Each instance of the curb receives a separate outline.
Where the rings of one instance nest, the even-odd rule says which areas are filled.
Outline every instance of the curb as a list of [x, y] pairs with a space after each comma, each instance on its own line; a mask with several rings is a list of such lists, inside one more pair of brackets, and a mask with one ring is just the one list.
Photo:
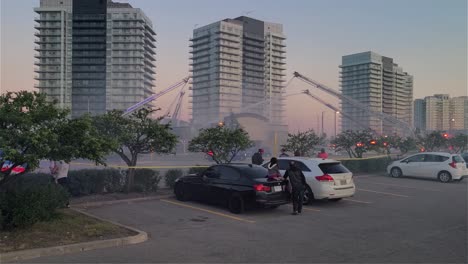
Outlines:
[[[133, 202], [146, 201], [162, 199], [166, 199], [173, 196], [174, 195], [163, 195], [147, 197], [135, 198], [126, 199], [114, 200], [98, 202], [87, 202], [75, 204], [70, 205], [74, 208], [80, 208], [97, 207], [105, 205], [110, 205], [122, 203], [129, 203]], [[105, 220], [103, 221], [108, 221], [106, 220]]]
[[101, 218], [75, 208], [70, 209], [74, 210], [84, 215], [128, 229], [137, 233], [137, 235], [127, 237], [104, 240], [85, 242], [51, 247], [17, 251], [0, 254], [0, 263], [6, 263], [14, 261], [20, 261], [35, 258], [49, 256], [54, 256], [67, 254], [99, 249], [142, 243], [148, 240], [148, 234], [145, 232], [128, 226]]

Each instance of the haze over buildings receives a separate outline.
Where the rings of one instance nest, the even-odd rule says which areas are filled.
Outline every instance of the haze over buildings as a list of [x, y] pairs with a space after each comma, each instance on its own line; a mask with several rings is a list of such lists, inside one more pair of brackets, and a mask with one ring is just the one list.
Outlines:
[[113, 109], [125, 109], [149, 96], [154, 93], [155, 55], [155, 33], [152, 28], [152, 23], [140, 9], [134, 8], [129, 4], [90, 0], [40, 0], [40, 7], [34, 9], [39, 15], [36, 19], [36, 55], [35, 70], [38, 90], [47, 94], [49, 100], [57, 100], [61, 107], [71, 108], [72, 116], [79, 116], [85, 113], [100, 114]]
[[370, 128], [380, 134], [391, 134], [395, 133], [402, 134], [412, 125], [413, 77], [396, 64], [392, 58], [382, 56], [374, 52], [370, 51], [344, 56], [342, 57], [341, 74], [341, 86], [342, 94], [359, 102], [365, 107], [371, 111], [380, 112], [396, 118], [408, 124], [408, 128], [401, 127], [370, 114], [345, 101], [342, 102], [342, 111], [353, 118], [342, 118], [342, 130], [362, 130], [366, 128]]

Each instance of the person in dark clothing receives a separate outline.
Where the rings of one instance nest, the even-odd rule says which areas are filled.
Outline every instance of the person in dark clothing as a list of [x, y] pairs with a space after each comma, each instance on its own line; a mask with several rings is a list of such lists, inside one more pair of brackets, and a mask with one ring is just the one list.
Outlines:
[[281, 152], [282, 153], [278, 156], [281, 157], [289, 157], [289, 155], [287, 154], [285, 149], [282, 149]]
[[289, 184], [291, 185], [292, 191], [293, 211], [293, 215], [297, 215], [297, 214], [302, 212], [302, 208], [304, 192], [306, 187], [306, 181], [304, 175], [294, 161], [290, 161], [289, 168], [285, 173], [284, 178], [289, 180]]
[[264, 152], [263, 149], [259, 149], [258, 152], [255, 153], [252, 157], [252, 164], [258, 165], [262, 165], [264, 161], [263, 156], [262, 156]]

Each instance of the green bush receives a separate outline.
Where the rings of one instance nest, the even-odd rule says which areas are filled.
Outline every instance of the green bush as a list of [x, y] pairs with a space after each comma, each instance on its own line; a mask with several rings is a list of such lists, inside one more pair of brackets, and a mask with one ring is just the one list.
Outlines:
[[386, 167], [390, 164], [391, 160], [390, 158], [386, 157], [383, 157], [379, 158], [357, 159], [345, 159], [341, 160], [341, 163], [348, 168], [351, 172], [356, 173], [379, 173], [384, 172], [386, 171]]
[[83, 170], [70, 171], [68, 175], [70, 191], [73, 196], [89, 195], [94, 194], [109, 193], [118, 192], [122, 191], [125, 183], [125, 176], [121, 174], [119, 170], [113, 169], [85, 169]]
[[175, 183], [176, 179], [182, 176], [183, 175], [183, 171], [179, 169], [171, 169], [167, 171], [165, 175], [165, 180], [166, 186], [172, 189], [174, 188]]
[[189, 174], [197, 174], [203, 172], [207, 169], [208, 165], [207, 167], [193, 167], [189, 168], [188, 173]]
[[16, 188], [17, 189], [3, 189], [0, 193], [0, 222], [2, 229], [21, 228], [30, 226], [37, 222], [50, 220], [56, 216], [56, 209], [64, 206], [68, 200], [68, 194], [61, 186], [51, 183], [50, 184]]
[[134, 191], [137, 192], [156, 192], [158, 188], [158, 185], [161, 179], [160, 175], [159, 177], [159, 172], [151, 169], [136, 169], [135, 171], [134, 184]]

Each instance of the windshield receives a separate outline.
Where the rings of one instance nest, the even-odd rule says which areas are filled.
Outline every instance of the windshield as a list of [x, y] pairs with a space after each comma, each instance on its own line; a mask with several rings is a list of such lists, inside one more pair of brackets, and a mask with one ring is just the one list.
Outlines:
[[242, 168], [241, 170], [243, 174], [250, 178], [265, 178], [268, 174], [268, 170], [262, 167], [253, 166], [252, 168]]
[[349, 173], [350, 171], [340, 163], [338, 162], [336, 163], [323, 163], [319, 165], [319, 167], [324, 174], [334, 174], [345, 173]]
[[459, 163], [463, 163], [464, 161], [464, 160], [461, 156], [457, 155], [455, 156], [452, 157], [452, 158], [454, 162]]

